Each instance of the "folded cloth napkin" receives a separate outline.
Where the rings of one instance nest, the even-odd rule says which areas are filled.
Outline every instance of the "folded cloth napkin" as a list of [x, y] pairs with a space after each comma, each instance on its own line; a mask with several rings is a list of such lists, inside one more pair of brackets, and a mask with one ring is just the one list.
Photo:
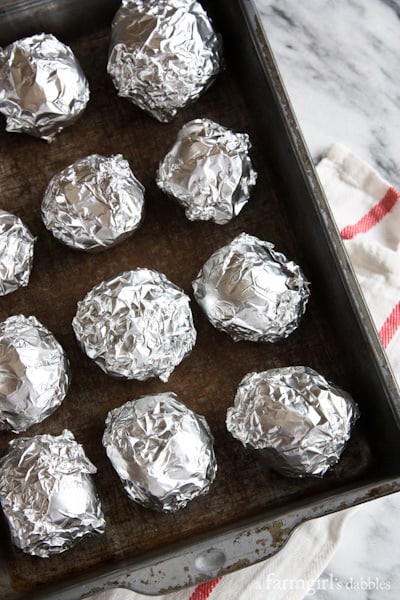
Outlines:
[[[317, 171], [364, 295], [395, 373], [400, 382], [400, 348], [396, 347], [396, 342], [400, 335], [400, 222], [400, 194], [371, 168], [342, 145], [336, 144], [330, 148], [317, 167]], [[270, 559], [227, 576], [172, 594], [157, 596], [159, 600], [282, 600], [301, 600], [327, 565], [339, 544], [343, 527], [353, 508], [303, 523], [297, 527], [284, 547]], [[117, 589], [90, 596], [90, 600], [144, 600], [150, 597], [121, 589]]]
[[400, 194], [396, 189], [380, 177], [378, 173], [343, 146], [337, 144], [333, 145], [318, 165], [317, 170], [349, 256], [381, 340], [397, 379], [400, 383], [400, 350], [397, 343], [400, 333]]

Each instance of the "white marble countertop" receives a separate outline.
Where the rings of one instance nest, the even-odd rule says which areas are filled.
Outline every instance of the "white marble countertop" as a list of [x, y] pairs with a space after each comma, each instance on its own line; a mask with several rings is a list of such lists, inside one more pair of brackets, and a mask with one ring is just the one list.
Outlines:
[[[400, 0], [287, 0], [256, 0], [266, 32], [311, 154], [316, 163], [324, 151], [334, 142], [341, 142], [377, 169], [383, 177], [400, 188], [400, 85], [397, 78], [400, 62]], [[400, 493], [365, 504], [359, 508], [347, 523], [341, 543], [334, 557], [306, 597], [321, 600], [391, 600], [400, 598]]]

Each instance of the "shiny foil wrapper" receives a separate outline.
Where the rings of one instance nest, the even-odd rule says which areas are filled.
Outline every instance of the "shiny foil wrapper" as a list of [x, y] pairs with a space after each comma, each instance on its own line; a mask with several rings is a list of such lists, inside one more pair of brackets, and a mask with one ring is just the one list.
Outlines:
[[144, 188], [131, 171], [129, 164], [121, 155], [106, 157], [95, 154], [78, 160], [54, 176], [49, 183], [42, 202], [42, 216], [45, 226], [58, 240], [75, 249], [91, 251], [106, 248], [117, 244], [131, 235], [141, 225], [144, 208]]
[[243, 378], [237, 390], [234, 406], [227, 410], [226, 425], [229, 432], [245, 446], [261, 450], [272, 468], [289, 477], [322, 476], [338, 462], [346, 444], [350, 437], [353, 426], [359, 416], [359, 410], [357, 405], [349, 394], [328, 381], [314, 370], [303, 366], [284, 367], [257, 373], [250, 373]]
[[132, 271], [124, 272], [95, 286], [79, 303], [72, 325], [78, 341], [84, 351], [102, 370], [111, 375], [129, 379], [145, 380], [152, 377], [158, 377], [165, 383], [174, 369], [192, 349], [196, 340], [196, 332], [189, 303], [190, 299], [180, 288], [167, 279], [164, 274], [144, 268], [139, 268]]
[[21, 315], [11, 317], [0, 323], [0, 430], [10, 430], [18, 433], [24, 431], [34, 424], [41, 422], [59, 407], [67, 393], [70, 382], [70, 371], [68, 359], [63, 349], [54, 337], [34, 316], [26, 317]]
[[105, 524], [100, 502], [91, 476], [98, 470], [87, 458], [81, 445], [76, 442], [72, 433], [65, 429], [60, 436], [40, 435], [29, 438], [19, 438], [11, 441], [8, 454], [0, 460], [0, 502], [9, 525], [13, 543], [25, 553], [44, 558], [66, 551], [88, 534], [103, 533]]
[[169, 512], [183, 508], [189, 501], [208, 492], [216, 474], [217, 466], [213, 448], [213, 438], [205, 418], [196, 414], [184, 405], [174, 393], [161, 393], [142, 397], [137, 400], [128, 402], [108, 413], [103, 441], [108, 456], [120, 478], [129, 497], [143, 506], [160, 511]]
[[89, 99], [89, 87], [84, 74], [71, 49], [52, 35], [41, 33], [13, 42], [0, 52], [0, 111], [6, 116], [6, 130], [10, 132], [22, 132], [51, 141], [65, 127], [74, 123], [83, 112]]
[[297, 328], [304, 313], [309, 296], [309, 285], [304, 276], [300, 267], [294, 262], [289, 260], [281, 253], [275, 251], [272, 243], [261, 241], [257, 237], [242, 233], [227, 245], [214, 252], [206, 262], [193, 283], [194, 296], [214, 327], [229, 334], [236, 341], [244, 340], [263, 342], [274, 342], [285, 338]]
[[35, 239], [28, 229], [18, 217], [4, 210], [0, 210], [0, 296], [6, 295], [28, 284], [32, 266], [34, 245]]
[[238, 215], [250, 197], [251, 190], [256, 182], [257, 175], [252, 165], [248, 152], [251, 146], [248, 135], [234, 132], [209, 119], [196, 119], [185, 124], [179, 132], [173, 145], [159, 166], [156, 179], [159, 187], [167, 194], [178, 201], [185, 209], [185, 214], [189, 220], [211, 220], [218, 224], [225, 224]]
[[198, 2], [191, 0], [122, 0], [122, 4], [113, 21], [107, 69], [120, 96], [127, 98], [161, 122], [168, 122], [174, 117], [179, 109], [196, 100], [199, 96], [212, 82], [220, 70], [221, 56], [221, 44], [205, 11]]

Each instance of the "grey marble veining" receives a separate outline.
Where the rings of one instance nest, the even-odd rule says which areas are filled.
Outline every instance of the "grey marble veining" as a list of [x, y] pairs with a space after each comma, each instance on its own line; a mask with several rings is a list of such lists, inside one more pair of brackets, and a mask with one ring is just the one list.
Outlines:
[[[341, 142], [377, 169], [379, 174], [400, 189], [400, 0], [256, 0], [266, 32], [311, 154], [316, 164], [324, 151], [334, 142]], [[306, 597], [318, 600], [394, 600], [400, 598], [400, 493], [365, 504], [357, 509], [346, 525], [340, 545], [333, 559]]]
[[306, 598], [314, 598], [318, 600], [393, 600], [398, 598], [400, 593], [400, 561], [399, 542], [400, 498], [398, 494], [368, 503], [358, 508], [346, 524], [340, 546], [331, 562], [322, 574]]
[[393, 184], [400, 188], [400, 137], [398, 133], [400, 125], [400, 0], [278, 0], [256, 0], [269, 39], [312, 156], [316, 159], [334, 142], [342, 142], [378, 169], [381, 174]]

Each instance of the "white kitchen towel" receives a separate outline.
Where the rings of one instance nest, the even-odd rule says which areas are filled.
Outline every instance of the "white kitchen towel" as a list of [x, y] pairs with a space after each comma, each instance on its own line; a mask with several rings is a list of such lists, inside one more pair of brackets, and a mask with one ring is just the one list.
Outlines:
[[398, 381], [400, 381], [400, 349], [398, 345], [400, 328], [400, 194], [373, 169], [343, 146], [336, 143], [327, 153], [318, 166], [317, 171], [328, 199], [345, 246], [360, 284], [383, 345]]
[[[342, 145], [337, 144], [331, 147], [319, 164], [317, 170], [339, 229], [378, 331], [383, 345], [386, 349], [396, 376], [400, 382], [400, 349], [397, 343], [400, 333], [400, 194], [371, 168]], [[270, 559], [227, 576], [176, 593], [156, 597], [161, 600], [301, 600], [327, 565], [340, 541], [342, 529], [353, 508], [327, 516], [312, 520], [296, 528], [286, 545]], [[101, 593], [91, 596], [91, 600], [145, 600], [150, 597], [121, 589]]]

